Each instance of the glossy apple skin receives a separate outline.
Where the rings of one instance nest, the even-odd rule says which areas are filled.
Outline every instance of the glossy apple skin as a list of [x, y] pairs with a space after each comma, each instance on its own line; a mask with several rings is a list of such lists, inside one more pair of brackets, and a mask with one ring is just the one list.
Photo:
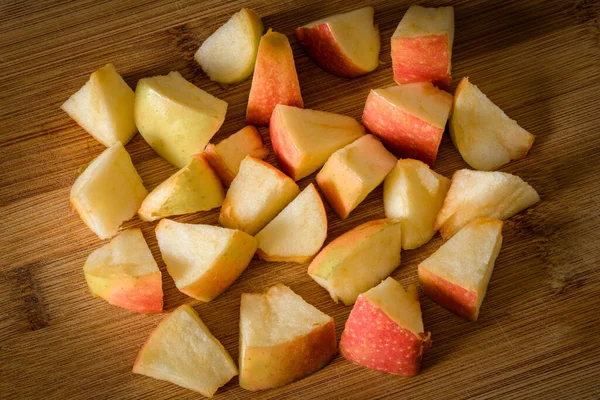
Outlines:
[[158, 313], [163, 311], [163, 301], [162, 280], [160, 271], [151, 274], [139, 277], [124, 277], [108, 278], [96, 277], [90, 274], [86, 274], [86, 279], [92, 294], [104, 299], [110, 304], [136, 312], [145, 313]]
[[444, 90], [448, 90], [450, 84], [452, 80], [450, 72], [451, 55], [449, 51], [448, 40], [448, 35], [425, 35], [427, 36], [407, 37], [396, 37], [392, 38], [391, 47], [391, 53], [394, 76], [394, 80], [399, 84], [403, 84], [417, 82], [432, 81], [433, 84]]

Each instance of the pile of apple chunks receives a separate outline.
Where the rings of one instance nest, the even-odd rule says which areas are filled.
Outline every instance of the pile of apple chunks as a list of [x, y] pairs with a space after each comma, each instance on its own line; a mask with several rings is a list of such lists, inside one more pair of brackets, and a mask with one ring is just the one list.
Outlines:
[[[128, 229], [116, 236], [122, 223], [137, 215], [144, 221], [159, 221], [155, 232], [163, 260], [179, 291], [207, 303], [225, 291], [241, 274], [255, 255], [264, 260], [309, 263], [308, 274], [337, 301], [353, 306], [338, 347], [343, 357], [361, 366], [397, 375], [418, 375], [422, 355], [431, 345], [430, 333], [424, 329], [416, 286], [405, 288], [389, 276], [400, 264], [401, 249], [416, 249], [429, 241], [438, 230], [446, 242], [417, 268], [420, 285], [430, 299], [467, 320], [476, 320], [502, 243], [502, 221], [540, 201], [536, 191], [517, 176], [494, 171], [510, 161], [524, 157], [535, 139], [463, 77], [453, 97], [449, 92], [454, 23], [453, 7], [429, 8], [410, 6], [390, 40], [395, 86], [371, 90], [365, 102], [362, 124], [347, 116], [304, 108], [289, 38], [269, 29], [265, 35], [260, 17], [253, 10], [243, 9], [204, 41], [194, 57], [211, 80], [230, 85], [253, 75], [246, 116], [246, 126], [218, 144], [208, 143], [224, 122], [228, 104], [186, 81], [178, 72], [139, 80], [134, 93], [110, 63], [92, 74], [90, 80], [62, 105], [63, 110], [108, 148], [86, 168], [73, 185], [69, 201], [88, 227], [102, 239], [113, 239], [90, 255], [83, 268], [91, 293], [117, 306], [138, 312], [155, 313], [163, 311], [161, 273], [139, 229]], [[325, 366], [337, 352], [334, 321], [281, 283], [262, 293], [244, 293], [241, 298], [239, 364], [235, 362], [188, 304], [166, 316], [142, 347], [132, 371], [174, 383], [210, 397], [236, 374], [245, 390], [276, 388], [302, 378]], [[304, 49], [321, 68], [335, 75], [352, 78], [371, 72], [379, 65], [380, 37], [371, 6], [303, 25], [294, 32]], [[321, 249], [327, 236], [327, 219], [320, 193], [312, 183], [301, 191], [295, 181], [316, 172], [317, 187], [339, 217], [344, 219], [382, 182], [385, 219], [369, 221], [341, 235]], [[124, 146], [137, 131], [161, 157], [181, 169], [148, 194]], [[431, 170], [448, 119], [453, 144], [473, 170], [456, 170], [451, 180]], [[219, 226], [179, 223], [166, 217], [209, 210], [220, 207]], [[269, 152], [255, 126], [268, 126], [274, 154], [281, 170], [263, 161]]]

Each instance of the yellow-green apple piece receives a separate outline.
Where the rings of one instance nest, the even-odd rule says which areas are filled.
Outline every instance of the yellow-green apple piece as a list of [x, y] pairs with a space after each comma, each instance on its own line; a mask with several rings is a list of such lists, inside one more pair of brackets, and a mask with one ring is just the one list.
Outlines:
[[336, 303], [340, 300], [346, 305], [354, 304], [358, 295], [370, 289], [387, 277], [400, 265], [401, 245], [401, 222], [391, 219], [381, 219], [365, 223], [343, 234], [325, 246], [309, 265], [308, 274], [320, 285], [327, 290]]
[[160, 251], [168, 272], [181, 292], [204, 302], [209, 302], [223, 292], [238, 278], [248, 265], [255, 253], [257, 246], [257, 240], [242, 231], [207, 225], [179, 223], [168, 219], [162, 219], [156, 228], [156, 235]]
[[135, 168], [128, 153], [120, 142], [116, 142], [93, 160], [76, 180], [71, 189], [70, 196], [71, 207], [76, 210], [85, 224], [102, 239], [107, 239], [116, 235], [121, 224], [134, 216], [147, 194], [142, 181]]
[[134, 107], [135, 95], [133, 91], [122, 78], [111, 63], [92, 73], [86, 84], [62, 104], [61, 108], [83, 128], [101, 143], [108, 147], [119, 141], [126, 145], [137, 131], [134, 121]]
[[84, 274], [91, 294], [100, 297], [109, 303], [132, 311], [146, 313], [157, 313], [162, 311], [163, 305], [163, 297], [161, 273], [149, 249], [139, 228], [125, 230], [106, 244], [89, 255], [83, 267]]
[[240, 310], [240, 324], [239, 383], [242, 388], [253, 391], [279, 387], [300, 379], [311, 374], [325, 366], [336, 354], [336, 338], [334, 320], [311, 305], [286, 286], [279, 284], [270, 288], [264, 293], [242, 293]]
[[434, 301], [443, 307], [466, 319], [474, 321], [478, 318], [479, 313], [502, 243], [502, 221], [495, 219], [489, 219], [480, 217], [473, 220], [458, 232], [418, 266], [418, 274], [421, 286], [426, 294]]
[[355, 77], [373, 71], [379, 65], [379, 54], [381, 45], [378, 26], [374, 24], [374, 9], [370, 5], [350, 12], [329, 16], [296, 29], [295, 33], [299, 41], [310, 56], [318, 65], [332, 74], [344, 77]]
[[416, 287], [412, 284], [406, 291], [400, 283], [389, 277], [375, 287], [361, 294], [354, 305], [346, 323], [340, 342], [340, 353], [347, 359], [356, 364], [381, 372], [410, 377], [418, 374], [423, 353], [431, 346], [430, 332], [425, 332]]
[[436, 232], [433, 227], [435, 220], [450, 186], [451, 180], [433, 171], [423, 162], [410, 159], [401, 159], [384, 181], [383, 196], [384, 207], [386, 217], [400, 220], [402, 225], [402, 248], [406, 250], [414, 249], [428, 242]]
[[258, 51], [248, 102], [246, 116], [246, 123], [250, 125], [263, 126], [269, 125], [270, 118], [277, 104], [281, 104], [299, 107], [303, 107], [303, 101], [290, 43], [285, 35], [270, 29], [261, 39]]
[[212, 397], [215, 392], [238, 374], [238, 370], [233, 360], [221, 343], [215, 338], [201, 319], [190, 305], [184, 304], [163, 319], [147, 340], [138, 355], [133, 367], [133, 373], [139, 374], [170, 382], [182, 387], [198, 392], [207, 397]]
[[465, 161], [473, 168], [479, 170], [495, 170], [511, 161], [525, 157], [534, 142], [534, 136], [519, 126], [517, 122], [510, 118], [477, 87], [469, 82], [468, 78], [463, 78], [457, 88], [454, 98], [453, 110], [450, 119], [450, 132], [453, 143]]
[[263, 144], [262, 138], [259, 132], [255, 127], [248, 125], [217, 144], [208, 144], [203, 153], [204, 157], [219, 176], [225, 186], [229, 186], [239, 171], [239, 167], [242, 160], [248, 155], [252, 156], [259, 159], [263, 159], [268, 155], [269, 151], [267, 147]]
[[324, 165], [328, 158], [337, 150], [349, 144], [364, 135], [364, 129], [354, 118], [334, 113], [293, 107], [280, 104], [276, 106], [271, 119], [270, 128], [271, 143], [277, 160], [283, 171], [294, 179], [298, 180], [314, 172]]
[[537, 192], [528, 184], [517, 176], [501, 172], [488, 172], [463, 169], [455, 172], [452, 178], [452, 183], [442, 206], [435, 220], [434, 229], [439, 231], [443, 238], [447, 240], [463, 227], [478, 217], [505, 220], [538, 202], [540, 198]]
[[294, 181], [276, 168], [265, 162], [249, 155], [242, 160], [239, 171], [227, 192], [219, 217], [219, 223], [224, 227], [241, 230], [251, 235], [255, 235], [283, 210], [300, 192], [299, 188]]
[[371, 135], [365, 135], [331, 155], [315, 178], [326, 199], [340, 218], [345, 219], [366, 197], [372, 191], [381, 183], [396, 164], [397, 159], [389, 152], [385, 148], [378, 139]]
[[227, 84], [236, 83], [242, 81], [251, 75], [254, 69], [259, 44], [264, 29], [260, 17], [252, 9], [242, 8], [239, 12], [235, 13], [229, 20], [205, 40], [195, 54], [195, 59], [212, 81]]
[[310, 184], [270, 222], [255, 236], [258, 242], [257, 256], [267, 261], [285, 261], [301, 263], [309, 262], [321, 248], [327, 236], [327, 216], [322, 200], [313, 184]]
[[163, 158], [178, 168], [183, 168], [190, 160], [193, 154], [201, 153], [210, 140], [220, 127], [224, 121], [228, 103], [213, 96], [184, 79], [179, 72], [172, 72], [166, 76], [156, 76], [139, 80], [136, 88], [135, 107], [135, 122], [140, 133], [152, 148]]

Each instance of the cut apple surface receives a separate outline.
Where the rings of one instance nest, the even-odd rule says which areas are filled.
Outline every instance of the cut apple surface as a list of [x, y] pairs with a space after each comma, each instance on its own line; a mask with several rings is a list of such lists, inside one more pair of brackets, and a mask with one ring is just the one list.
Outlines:
[[248, 155], [241, 163], [238, 174], [232, 182], [224, 201], [219, 217], [219, 223], [224, 227], [241, 230], [253, 236], [262, 229], [274, 218], [299, 194], [300, 190], [294, 181], [276, 168], [265, 162]]
[[92, 73], [87, 83], [60, 107], [83, 128], [101, 143], [108, 147], [119, 141], [126, 145], [137, 131], [134, 121], [134, 108], [135, 94], [118, 73], [112, 64], [107, 65]]
[[283, 171], [294, 179], [298, 180], [314, 172], [324, 165], [328, 158], [336, 151], [364, 135], [364, 129], [354, 118], [334, 113], [292, 107], [280, 104], [275, 107], [270, 125], [270, 133], [271, 141], [276, 158]]
[[318, 65], [332, 74], [344, 77], [355, 77], [373, 71], [379, 64], [380, 41], [379, 28], [373, 23], [374, 11], [373, 7], [369, 6], [352, 11], [327, 17], [296, 29], [295, 33], [299, 41], [310, 56]]
[[161, 273], [147, 245], [139, 228], [126, 230], [106, 244], [93, 252], [88, 257], [83, 268], [85, 277], [92, 295], [102, 298], [109, 303], [132, 311], [146, 313], [156, 313], [162, 311], [163, 303], [163, 297]]
[[246, 116], [246, 123], [251, 125], [264, 126], [268, 125], [275, 106], [281, 104], [299, 107], [303, 107], [303, 102], [291, 47], [287, 37], [283, 34], [269, 30], [261, 39], [258, 51], [248, 102]]
[[382, 219], [368, 222], [349, 231], [329, 243], [313, 260], [308, 269], [308, 274], [320, 285], [328, 291], [335, 302], [339, 299], [346, 305], [354, 304], [359, 294], [369, 290], [391, 274], [400, 264], [401, 242], [401, 222], [391, 219]]
[[260, 41], [264, 28], [260, 18], [252, 9], [242, 8], [240, 12], [235, 13], [228, 21], [204, 41], [196, 53], [195, 58], [209, 78], [214, 81], [227, 84], [240, 82], [250, 76], [253, 72]]
[[462, 317], [469, 320], [477, 320], [493, 269], [502, 244], [502, 221], [483, 218], [477, 218], [463, 228], [418, 266], [419, 279], [424, 292], [435, 302]]
[[259, 390], [280, 387], [309, 375], [326, 365], [336, 353], [336, 337], [333, 319], [306, 302], [286, 286], [280, 284], [272, 287], [265, 293], [242, 294], [240, 312], [240, 342], [239, 365], [240, 373], [239, 382], [241, 387], [248, 390]]
[[454, 35], [454, 14], [453, 7], [426, 8], [415, 5], [409, 8], [400, 22], [391, 39], [391, 53], [394, 76], [395, 81], [399, 84], [418, 82], [432, 81], [435, 85], [444, 89], [448, 88], [452, 79], [451, 74], [451, 60]]
[[359, 365], [382, 372], [403, 376], [414, 376], [419, 373], [422, 354], [431, 346], [430, 333], [425, 332], [416, 288], [413, 284], [405, 291], [401, 284], [391, 278], [387, 278], [377, 286], [367, 291], [359, 296], [347, 320], [340, 342], [340, 353], [349, 360]]
[[210, 301], [226, 290], [239, 276], [249, 264], [257, 248], [257, 240], [242, 231], [207, 225], [179, 223], [168, 219], [162, 219], [155, 230], [161, 254], [168, 271], [180, 291], [192, 297], [205, 302]]
[[238, 374], [238, 370], [233, 360], [221, 343], [215, 338], [191, 306], [187, 305], [182, 305], [162, 320], [158, 326], [152, 333], [142, 348], [133, 366], [134, 373], [148, 376], [157, 379], [167, 381], [191, 390], [198, 392], [207, 397], [212, 397], [217, 390]]
[[540, 198], [538, 194], [532, 187], [517, 176], [501, 172], [491, 172], [475, 171], [463, 169], [456, 172], [453, 176], [451, 185], [442, 207], [435, 220], [434, 229], [439, 231], [445, 240], [451, 237], [464, 226], [478, 217], [505, 220], [538, 202]]
[[439, 146], [452, 105], [452, 96], [445, 92], [433, 86], [431, 82], [421, 82], [389, 87], [382, 89], [371, 90], [366, 101], [363, 113], [363, 122], [368, 130], [378, 136], [391, 151], [405, 158], [413, 158], [424, 162], [431, 166], [435, 163]]
[[301, 263], [310, 261], [320, 249], [327, 236], [327, 217], [323, 203], [314, 185], [310, 184], [270, 222], [255, 236], [258, 242], [257, 256], [267, 261], [289, 261]]
[[201, 153], [210, 140], [220, 127], [224, 121], [228, 103], [211, 95], [184, 79], [179, 72], [171, 72], [169, 75], [140, 79], [136, 87], [135, 108], [135, 122], [140, 133], [146, 141], [159, 155], [172, 164], [179, 168], [183, 168], [190, 160], [193, 154]]
[[495, 170], [511, 161], [525, 157], [534, 142], [534, 136], [518, 125], [516, 121], [510, 118], [482, 92], [474, 85], [469, 82], [468, 78], [463, 78], [458, 86], [455, 94], [452, 114], [450, 120], [450, 131], [453, 142], [463, 158], [472, 168], [479, 170]]
[[267, 156], [269, 152], [268, 148], [264, 145], [260, 134], [256, 128], [249, 125], [215, 145], [209, 143], [202, 154], [214, 170], [219, 176], [225, 186], [229, 186], [239, 171], [239, 167], [242, 160], [248, 155], [252, 156], [259, 159], [263, 159]]
[[402, 248], [406, 250], [416, 248], [428, 242], [436, 234], [433, 226], [437, 215], [442, 205], [451, 183], [449, 179], [435, 172], [422, 162], [410, 159], [403, 159], [398, 161], [391, 173], [387, 177], [384, 183], [383, 198], [385, 213], [386, 217], [400, 220], [402, 225]]
[[225, 196], [225, 192], [221, 182], [206, 160], [200, 155], [194, 155], [186, 166], [177, 172], [159, 185], [146, 197], [137, 213], [143, 221], [151, 221], [170, 216], [192, 213], [209, 210], [221, 206]]
[[378, 139], [371, 135], [366, 135], [332, 154], [316, 177], [317, 182], [328, 202], [341, 219], [345, 219], [366, 197], [372, 191], [381, 183], [396, 164], [396, 158], [388, 152]]
[[81, 175], [77, 179], [71, 189], [70, 196], [70, 204], [78, 213], [86, 225], [102, 239], [107, 239], [116, 235], [121, 224], [134, 216], [147, 193], [128, 153], [120, 142], [116, 142], [91, 162]]

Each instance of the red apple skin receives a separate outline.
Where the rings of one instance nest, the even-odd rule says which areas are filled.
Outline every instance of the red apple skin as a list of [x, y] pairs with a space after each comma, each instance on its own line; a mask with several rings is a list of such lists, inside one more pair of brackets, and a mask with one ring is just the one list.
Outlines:
[[138, 278], [131, 278], [126, 282], [119, 284], [115, 283], [115, 286], [107, 297], [107, 301], [111, 304], [117, 306], [136, 312], [147, 313], [158, 313], [163, 311], [163, 296], [161, 272], [156, 273]]
[[478, 297], [477, 292], [468, 290], [436, 275], [419, 266], [418, 273], [421, 286], [426, 295], [432, 300], [441, 306], [466, 319], [473, 321], [477, 320], [479, 311], [477, 307], [477, 301]]
[[409, 330], [402, 328], [386, 315], [384, 311], [367, 300], [364, 296], [360, 295], [350, 314], [341, 337], [339, 348], [342, 356], [356, 364], [379, 371], [407, 377], [416, 376], [419, 372], [422, 355], [431, 345], [430, 334], [422, 333], [420, 338]]
[[293, 143], [286, 141], [287, 135], [283, 130], [281, 123], [281, 119], [277, 108], [273, 113], [269, 127], [271, 143], [275, 157], [282, 171], [296, 181], [295, 167], [294, 166], [299, 164], [301, 156]]
[[402, 84], [427, 81], [432, 81], [433, 84], [444, 90], [448, 90], [450, 84], [452, 80], [450, 72], [450, 67], [451, 57], [448, 46], [448, 35], [426, 35], [428, 36], [410, 37], [400, 37], [392, 38], [391, 47], [391, 54], [393, 66], [394, 78], [397, 84]]

